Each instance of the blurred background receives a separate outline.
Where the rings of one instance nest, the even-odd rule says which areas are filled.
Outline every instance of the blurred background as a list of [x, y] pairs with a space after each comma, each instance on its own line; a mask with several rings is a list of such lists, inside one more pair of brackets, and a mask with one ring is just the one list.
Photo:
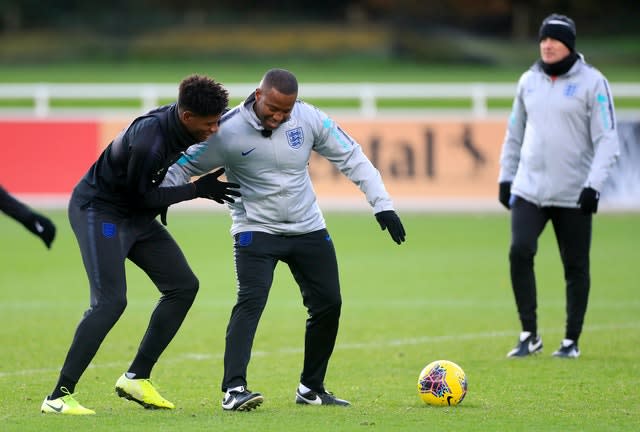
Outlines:
[[[112, 0], [104, 3], [75, 0], [0, 0], [0, 184], [35, 204], [63, 203], [73, 185], [112, 137], [134, 117], [153, 106], [174, 100], [178, 82], [191, 72], [212, 75], [228, 87], [233, 105], [249, 94], [269, 67], [284, 67], [296, 73], [301, 84], [300, 97], [328, 112], [357, 139], [382, 173], [392, 193], [405, 208], [500, 209], [495, 198], [500, 148], [517, 79], [539, 56], [537, 34], [542, 19], [553, 12], [570, 15], [577, 24], [577, 49], [612, 82], [623, 153], [602, 201], [620, 209], [640, 209], [640, 5], [637, 0], [539, 0], [427, 0], [277, 1], [220, 0]], [[362, 201], [352, 186], [319, 160], [310, 166], [320, 196], [340, 208]], [[58, 166], [64, 148], [75, 156], [64, 160], [64, 172]], [[25, 168], [40, 175], [24, 176]]]
[[438, 63], [527, 66], [536, 54], [536, 36], [542, 18], [552, 12], [565, 13], [577, 22], [578, 49], [589, 48], [587, 55], [600, 63], [638, 66], [640, 62], [640, 42], [637, 23], [640, 19], [640, 6], [636, 0], [611, 0], [605, 3], [594, 0], [542, 0], [533, 2], [520, 0], [354, 0], [348, 1], [328, 0], [321, 2], [284, 0], [278, 1], [217, 0], [114, 0], [107, 2], [91, 2], [76, 0], [2, 0], [0, 14], [0, 62], [7, 64], [22, 62], [32, 63], [74, 61], [184, 60], [215, 56], [238, 58], [333, 58], [341, 56], [356, 56]]

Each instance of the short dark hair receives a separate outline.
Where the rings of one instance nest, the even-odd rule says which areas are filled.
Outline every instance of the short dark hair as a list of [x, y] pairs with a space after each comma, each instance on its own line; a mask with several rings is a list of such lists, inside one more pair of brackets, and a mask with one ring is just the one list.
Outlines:
[[274, 88], [281, 93], [287, 95], [297, 94], [298, 90], [298, 83], [294, 74], [287, 70], [283, 69], [279, 69], [271, 69], [266, 72], [262, 80], [261, 85], [266, 89]]
[[196, 74], [192, 74], [181, 81], [179, 87], [178, 105], [180, 109], [191, 112], [199, 116], [217, 115], [225, 111], [228, 105], [228, 91], [219, 83], [213, 79], [206, 76]]

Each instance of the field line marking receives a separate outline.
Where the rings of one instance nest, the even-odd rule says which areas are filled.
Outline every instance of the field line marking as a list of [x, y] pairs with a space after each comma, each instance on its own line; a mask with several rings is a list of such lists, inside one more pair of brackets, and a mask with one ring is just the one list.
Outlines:
[[[452, 335], [428, 336], [414, 338], [396, 339], [358, 343], [352, 343], [336, 344], [335, 351], [344, 350], [371, 349], [378, 349], [387, 347], [417, 345], [417, 344], [475, 339], [483, 339], [499, 337], [510, 337], [518, 335], [518, 331], [511, 330], [507, 331], [484, 332]], [[180, 355], [160, 360], [163, 364], [172, 364], [187, 361], [205, 361], [223, 358], [223, 353], [213, 354], [191, 353], [185, 353]], [[60, 368], [41, 368], [39, 369], [29, 369], [4, 372], [0, 372], [0, 378], [34, 375], [44, 373], [59, 373]], [[592, 332], [640, 328], [640, 322], [619, 324], [585, 326], [584, 332]], [[298, 354], [303, 352], [303, 347], [296, 348], [282, 348], [271, 351], [252, 351], [252, 357], [263, 357], [276, 354]], [[88, 369], [101, 368], [126, 367], [131, 361], [114, 362], [89, 365]], [[543, 329], [539, 333], [548, 334], [563, 333], [564, 329]]]

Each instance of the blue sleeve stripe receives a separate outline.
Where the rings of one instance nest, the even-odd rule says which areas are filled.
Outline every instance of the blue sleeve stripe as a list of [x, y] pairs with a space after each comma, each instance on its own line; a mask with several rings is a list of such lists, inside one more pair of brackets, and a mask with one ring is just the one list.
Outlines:
[[614, 113], [611, 94], [608, 84], [606, 80], [603, 80], [605, 89], [607, 94], [608, 108], [609, 115], [611, 127], [612, 130], [615, 130], [616, 127], [614, 119]]
[[200, 155], [206, 151], [207, 147], [206, 145], [201, 145], [197, 150], [190, 154], [186, 154], [186, 153], [181, 156], [176, 163], [181, 166], [182, 166], [190, 162], [198, 159]]

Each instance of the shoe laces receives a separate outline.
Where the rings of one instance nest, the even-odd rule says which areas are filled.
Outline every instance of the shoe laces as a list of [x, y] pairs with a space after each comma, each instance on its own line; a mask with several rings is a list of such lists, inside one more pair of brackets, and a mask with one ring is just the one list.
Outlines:
[[158, 397], [163, 398], [159, 393], [159, 391], [153, 383], [150, 377], [145, 379], [140, 379], [140, 384], [142, 391], [145, 391], [154, 394]]
[[151, 379], [151, 378], [140, 379], [141, 384], [145, 383], [149, 385], [154, 388], [156, 388], [155, 387]]
[[60, 391], [66, 395], [59, 398], [66, 404], [70, 406], [75, 406], [79, 405], [79, 402], [77, 402], [74, 396], [78, 393], [72, 393], [65, 387], [60, 387]]

